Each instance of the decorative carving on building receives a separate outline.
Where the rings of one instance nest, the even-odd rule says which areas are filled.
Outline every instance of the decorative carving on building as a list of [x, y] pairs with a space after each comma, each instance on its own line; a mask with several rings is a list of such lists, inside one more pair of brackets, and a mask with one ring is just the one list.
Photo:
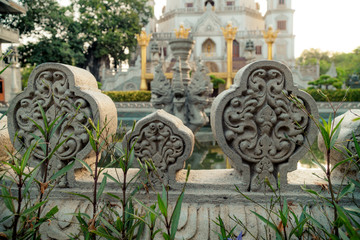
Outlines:
[[242, 172], [245, 180], [249, 185], [249, 189], [254, 190], [260, 189], [266, 178], [275, 186], [280, 173], [281, 183], [285, 184], [287, 172], [295, 170], [297, 162], [306, 152], [307, 137], [310, 143], [314, 140], [317, 132], [316, 127], [305, 112], [298, 108], [294, 102], [287, 98], [291, 95], [296, 96], [300, 103], [304, 104], [308, 112], [314, 116], [318, 115], [315, 101], [306, 93], [298, 90], [293, 84], [292, 75], [289, 69], [281, 63], [272, 61], [259, 61], [248, 65], [237, 73], [234, 85], [215, 99], [211, 111], [211, 123], [213, 132], [219, 144], [227, 155], [233, 167]]
[[[98, 90], [96, 80], [91, 74], [85, 70], [61, 64], [42, 64], [33, 71], [29, 79], [29, 84], [25, 91], [17, 96], [12, 102], [9, 108], [8, 122], [10, 136], [14, 143], [15, 148], [19, 150], [24, 151], [44, 137], [36, 124], [44, 128], [44, 123], [40, 108], [40, 105], [43, 109], [48, 123], [49, 124], [60, 116], [58, 122], [60, 125], [50, 138], [49, 145], [49, 151], [53, 150], [55, 146], [64, 141], [60, 148], [56, 151], [49, 163], [49, 167], [50, 175], [58, 171], [76, 158], [84, 159], [87, 158], [88, 164], [93, 163], [89, 155], [92, 150], [85, 127], [90, 127], [87, 119], [92, 119], [96, 124], [99, 120], [103, 125], [107, 115], [107, 121], [111, 121], [109, 125], [107, 134], [115, 133], [117, 122], [117, 115], [115, 106], [111, 99]], [[36, 165], [46, 157], [43, 149], [43, 145], [40, 140], [33, 152], [31, 158], [31, 162]], [[74, 181], [75, 176], [71, 173], [60, 180], [60, 186], [64, 187], [72, 185]], [[82, 167], [76, 164], [77, 168]]]
[[187, 159], [191, 156], [194, 146], [194, 136], [190, 129], [185, 126], [180, 119], [162, 110], [159, 110], [147, 116], [136, 123], [135, 128], [133, 132], [128, 132], [125, 137], [123, 143], [123, 148], [126, 149], [130, 146], [134, 146], [134, 153], [135, 157], [140, 159], [141, 162], [145, 162], [145, 160], [152, 160], [157, 169], [157, 173], [151, 172], [150, 176], [153, 181], [161, 179], [165, 182], [171, 181], [175, 181], [175, 176], [176, 172], [184, 168], [186, 159]]

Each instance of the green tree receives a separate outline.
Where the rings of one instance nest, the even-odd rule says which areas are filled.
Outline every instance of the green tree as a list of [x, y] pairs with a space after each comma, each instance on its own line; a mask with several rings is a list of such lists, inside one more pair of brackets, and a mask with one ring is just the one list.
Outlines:
[[308, 84], [314, 86], [315, 88], [319, 88], [321, 89], [324, 85], [325, 89], [328, 89], [329, 86], [332, 86], [336, 88], [337, 89], [341, 89], [343, 82], [337, 78], [333, 78], [328, 75], [321, 75], [320, 78], [314, 81], [309, 82]]
[[148, 22], [149, 17], [153, 15], [153, 9], [147, 5], [147, 0], [110, 0], [106, 1], [98, 0], [73, 0], [72, 3], [73, 8], [78, 10], [79, 14], [78, 20], [81, 30], [81, 35], [84, 41], [84, 46], [88, 46], [85, 50], [86, 61], [85, 64], [95, 76], [98, 80], [99, 76], [99, 69], [102, 64], [108, 61], [109, 56], [113, 58], [115, 66], [116, 67], [123, 61], [130, 58], [130, 53], [135, 50], [137, 43], [135, 35], [141, 31], [142, 26], [145, 26]]
[[27, 64], [39, 64], [45, 62], [60, 62], [75, 65], [84, 68], [88, 68], [95, 76], [99, 81], [99, 68], [104, 63], [109, 63], [109, 57], [112, 57], [116, 67], [120, 62], [130, 58], [130, 53], [138, 46], [134, 35], [140, 32], [142, 26], [145, 26], [153, 13], [153, 9], [147, 5], [147, 0], [110, 0], [106, 1], [98, 0], [72, 0], [72, 4], [67, 7], [60, 6], [56, 0], [18, 0], [22, 5], [26, 5], [28, 10], [25, 15], [12, 15], [6, 16], [0, 15], [0, 22], [10, 27], [19, 29], [22, 37], [29, 37], [37, 39], [27, 43], [19, 49], [20, 56], [24, 56], [20, 60], [23, 66]]
[[320, 74], [325, 74], [329, 69], [331, 65], [331, 57], [329, 51], [323, 52], [319, 49], [314, 49], [312, 48], [308, 50], [304, 50], [300, 56], [296, 60], [297, 64], [304, 65], [314, 65], [318, 63], [319, 63], [320, 67]]

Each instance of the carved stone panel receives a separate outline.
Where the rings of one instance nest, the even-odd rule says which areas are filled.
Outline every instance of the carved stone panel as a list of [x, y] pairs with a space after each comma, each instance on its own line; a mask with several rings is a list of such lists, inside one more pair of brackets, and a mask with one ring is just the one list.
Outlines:
[[142, 162], [144, 162], [151, 159], [157, 169], [157, 175], [153, 172], [149, 174], [153, 182], [162, 179], [164, 182], [175, 181], [176, 172], [184, 168], [185, 162], [192, 154], [195, 140], [192, 131], [184, 125], [180, 119], [162, 110], [157, 110], [157, 111], [147, 116], [136, 123], [135, 128], [133, 132], [129, 131], [124, 138], [123, 144], [123, 148], [127, 149], [134, 144], [134, 155]]
[[[49, 171], [53, 173], [59, 170], [71, 162], [76, 158], [85, 160], [91, 165], [94, 161], [92, 150], [85, 127], [89, 127], [89, 118], [96, 124], [99, 120], [101, 126], [108, 122], [106, 131], [108, 135], [115, 133], [117, 125], [117, 113], [115, 105], [109, 97], [101, 93], [98, 88], [97, 83], [93, 75], [86, 70], [62, 64], [52, 63], [45, 63], [37, 67], [30, 75], [28, 86], [23, 93], [17, 95], [11, 103], [8, 114], [8, 122], [10, 137], [14, 144], [15, 148], [23, 152], [41, 138], [43, 138], [37, 124], [44, 129], [44, 122], [40, 109], [40, 105], [44, 110], [46, 118], [49, 124], [60, 116], [63, 121], [58, 120], [55, 125], [60, 124], [56, 131], [52, 135], [48, 144], [49, 151], [52, 151], [60, 142], [65, 141], [55, 153], [49, 164]], [[30, 157], [34, 166], [45, 158], [45, 154], [42, 148], [45, 144], [38, 144]], [[60, 186], [69, 186], [74, 185], [75, 176], [74, 172], [70, 172], [60, 182]], [[75, 165], [75, 169], [82, 168], [78, 161]]]
[[297, 89], [293, 84], [292, 72], [282, 63], [273, 61], [259, 61], [248, 65], [239, 71], [235, 76], [234, 83], [231, 88], [223, 92], [214, 100], [211, 111], [211, 126], [218, 143], [229, 158], [230, 164], [243, 175], [246, 187], [251, 190], [259, 190], [267, 177], [273, 186], [277, 182], [279, 173], [282, 184], [287, 183], [287, 173], [297, 169], [297, 161], [307, 152], [307, 143], [312, 143], [316, 137], [317, 131], [316, 125], [311, 120], [307, 113], [300, 109], [288, 96], [295, 96], [301, 105], [305, 106], [307, 112], [317, 118], [318, 114], [316, 104], [310, 95]]

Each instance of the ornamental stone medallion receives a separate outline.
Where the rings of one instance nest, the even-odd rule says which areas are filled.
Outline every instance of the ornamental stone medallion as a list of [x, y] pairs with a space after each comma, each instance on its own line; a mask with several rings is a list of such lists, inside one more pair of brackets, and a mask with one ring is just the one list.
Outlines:
[[297, 89], [293, 84], [292, 74], [288, 67], [278, 61], [258, 61], [244, 67], [235, 76], [234, 83], [231, 88], [223, 92], [214, 100], [211, 110], [211, 122], [212, 130], [223, 151], [228, 157], [231, 165], [242, 174], [245, 187], [250, 191], [261, 190], [266, 178], [275, 188], [279, 179], [282, 185], [287, 184], [287, 173], [296, 170], [298, 160], [304, 156], [308, 149], [308, 144], [312, 144], [317, 134], [317, 128], [315, 124], [305, 112], [299, 108], [288, 96], [295, 96], [300, 104], [304, 106], [307, 112], [318, 119], [318, 111], [315, 102], [311, 96], [304, 92]]
[[157, 173], [150, 172], [150, 180], [157, 183], [159, 179], [165, 183], [170, 183], [175, 182], [176, 172], [184, 168], [185, 162], [191, 155], [193, 151], [195, 140], [192, 131], [184, 125], [180, 119], [162, 110], [157, 110], [157, 111], [145, 117], [136, 123], [133, 133], [130, 131], [125, 135], [123, 143], [123, 149], [128, 149], [129, 147], [134, 145], [134, 155], [143, 163], [147, 160], [152, 160], [157, 169]]
[[[106, 136], [116, 133], [117, 121], [117, 113], [115, 105], [109, 97], [101, 93], [98, 88], [96, 80], [91, 73], [83, 69], [67, 65], [54, 63], [47, 63], [38, 66], [30, 75], [28, 85], [24, 92], [16, 96], [9, 107], [8, 118], [9, 133], [15, 147], [23, 154], [25, 150], [35, 144], [39, 139], [43, 139], [42, 134], [36, 124], [44, 128], [44, 123], [39, 104], [44, 110], [48, 125], [60, 116], [61, 116], [55, 125], [60, 124], [56, 131], [52, 135], [48, 144], [50, 153], [60, 142], [64, 141], [60, 148], [58, 148], [49, 163], [48, 169], [50, 175], [58, 171], [68, 164], [72, 162], [75, 158], [84, 160], [91, 166], [94, 162], [94, 156], [85, 127], [91, 129], [89, 122], [89, 118], [96, 124], [100, 121], [100, 128], [106, 123]], [[59, 186], [66, 187], [75, 185], [75, 178], [74, 171], [83, 167], [77, 160], [72, 170], [68, 172], [60, 181]], [[40, 140], [33, 151], [30, 162], [35, 166], [46, 157]]]

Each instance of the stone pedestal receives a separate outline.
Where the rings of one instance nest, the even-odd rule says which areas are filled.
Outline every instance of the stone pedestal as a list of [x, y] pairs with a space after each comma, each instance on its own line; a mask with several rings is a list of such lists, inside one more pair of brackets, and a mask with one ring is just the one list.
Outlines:
[[189, 64], [188, 61], [190, 57], [192, 49], [194, 45], [194, 41], [189, 39], [174, 39], [169, 42], [170, 47], [172, 52], [175, 59], [178, 59], [180, 56], [181, 62], [182, 75], [183, 81], [185, 86], [188, 86], [189, 82], [191, 81], [189, 73], [191, 69]]

